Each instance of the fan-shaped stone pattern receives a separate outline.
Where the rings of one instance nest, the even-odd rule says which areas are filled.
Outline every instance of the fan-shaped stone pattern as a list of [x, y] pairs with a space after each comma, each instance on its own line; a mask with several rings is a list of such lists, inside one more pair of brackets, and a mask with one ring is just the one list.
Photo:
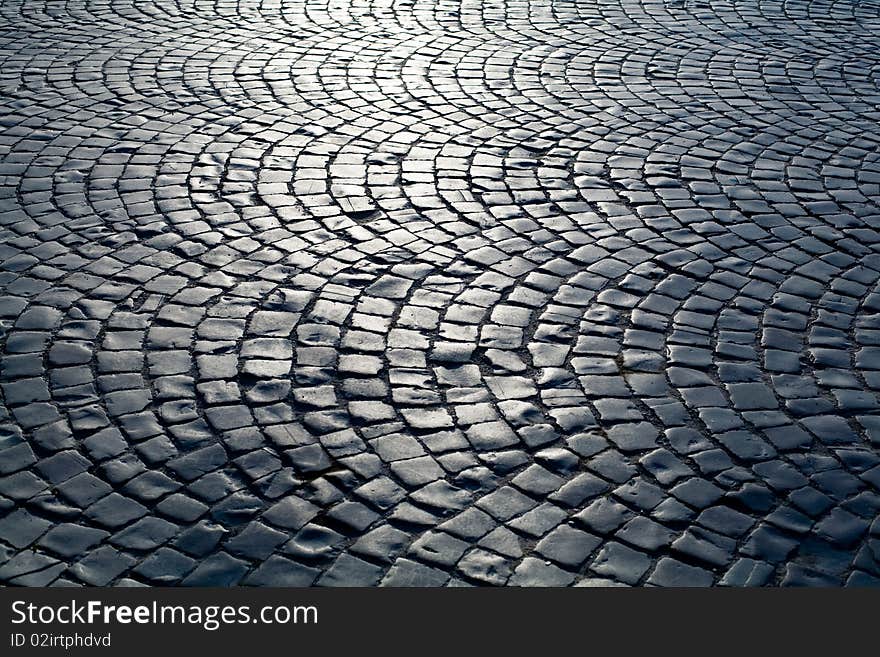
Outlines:
[[13, 585], [863, 585], [880, 583], [880, 35], [880, 3], [871, 0], [742, 2], [586, 0], [255, 2], [89, 0], [81, 3], [0, 2], [0, 323], [0, 581]]

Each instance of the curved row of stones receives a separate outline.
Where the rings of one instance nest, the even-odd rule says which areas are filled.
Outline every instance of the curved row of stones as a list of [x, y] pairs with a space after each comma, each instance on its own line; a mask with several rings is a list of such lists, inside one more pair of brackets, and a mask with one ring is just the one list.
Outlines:
[[880, 148], [876, 2], [450, 2], [130, 2], [7, 2], [0, 5], [3, 109], [0, 390], [0, 581], [18, 585], [470, 585], [675, 585], [876, 584], [880, 579], [880, 352]]

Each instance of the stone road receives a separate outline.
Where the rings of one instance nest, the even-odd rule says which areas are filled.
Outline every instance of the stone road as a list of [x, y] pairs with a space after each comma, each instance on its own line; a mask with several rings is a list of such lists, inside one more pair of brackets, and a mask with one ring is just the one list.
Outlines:
[[877, 585], [880, 581], [880, 74], [879, 0], [162, 0], [1, 0], [0, 16], [0, 581], [15, 585]]

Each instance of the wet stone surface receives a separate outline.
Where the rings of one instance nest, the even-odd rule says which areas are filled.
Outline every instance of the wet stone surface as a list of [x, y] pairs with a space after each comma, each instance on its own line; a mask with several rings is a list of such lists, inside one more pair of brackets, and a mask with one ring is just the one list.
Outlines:
[[880, 574], [880, 3], [871, 1], [615, 1], [241, 2], [92, 0], [76, 3], [8, 1], [0, 6], [0, 582], [13, 585], [728, 585], [877, 585]]

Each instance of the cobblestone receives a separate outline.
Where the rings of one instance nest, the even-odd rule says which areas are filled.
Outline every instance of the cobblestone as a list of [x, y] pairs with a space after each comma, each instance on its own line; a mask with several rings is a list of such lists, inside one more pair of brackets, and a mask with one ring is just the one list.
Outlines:
[[880, 129], [880, 4], [874, 0], [610, 0], [430, 0], [421, 3], [89, 0], [77, 3], [8, 0], [0, 8], [0, 581], [9, 585], [656, 586], [875, 585], [880, 584]]

